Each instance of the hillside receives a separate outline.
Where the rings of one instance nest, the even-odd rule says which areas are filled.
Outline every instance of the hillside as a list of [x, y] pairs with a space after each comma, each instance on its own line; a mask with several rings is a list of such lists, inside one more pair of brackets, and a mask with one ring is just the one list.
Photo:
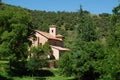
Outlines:
[[[32, 10], [27, 9], [10, 5], [6, 4], [0, 2], [0, 59], [3, 60], [7, 60], [7, 64], [5, 68], [4, 69], [2, 65], [1, 67], [1, 71], [4, 71], [6, 74], [4, 74], [0, 73], [0, 76], [4, 76], [5, 78], [8, 73], [7, 77], [12, 77], [9, 75], [13, 75], [13, 73], [17, 75], [22, 75], [24, 71], [21, 71], [21, 69], [25, 71], [27, 73], [24, 75], [28, 74], [33, 76], [33, 74], [36, 69], [39, 70], [39, 68], [34, 68], [32, 67], [37, 65], [39, 61], [35, 61], [34, 59], [29, 60], [27, 59], [28, 51], [28, 46], [30, 45], [30, 41], [28, 40], [29, 36], [33, 35], [35, 29], [37, 29], [43, 31], [48, 31], [50, 25], [52, 24], [57, 25], [58, 33], [62, 34], [65, 38], [65, 42], [64, 43], [66, 47], [70, 48], [70, 51], [64, 54], [58, 62], [58, 70], [59, 68], [61, 74], [65, 76], [73, 76], [78, 79], [85, 80], [99, 80], [97, 79], [106, 80], [119, 80], [120, 78], [120, 36], [120, 14], [119, 9], [120, 11], [120, 6], [115, 7], [113, 10], [113, 14], [103, 13], [98, 15], [92, 14], [87, 11], [83, 10], [81, 6], [79, 12], [51, 12]], [[27, 67], [25, 66], [29, 64], [29, 68], [32, 69], [29, 73], [28, 69], [28, 65]], [[38, 47], [39, 51], [43, 51], [41, 47]], [[44, 64], [44, 59], [43, 61], [42, 59], [40, 64]]]
[[[79, 19], [79, 12], [52, 12], [40, 11], [36, 10], [32, 11], [34, 10], [23, 9], [27, 11], [31, 14], [32, 20], [33, 28], [38, 29], [42, 31], [47, 31], [49, 30], [49, 26], [52, 24], [54, 24], [58, 26], [57, 29], [58, 27], [58, 33], [60, 33], [65, 36], [67, 37], [71, 36], [69, 37], [73, 36], [73, 37], [75, 36], [71, 34], [76, 33], [76, 29], [78, 26], [79, 22], [78, 17]], [[98, 36], [99, 34], [101, 38], [102, 35], [107, 35], [107, 31], [105, 30], [108, 30], [111, 25], [110, 22], [110, 14], [105, 13], [97, 15], [90, 14], [88, 11], [84, 11], [84, 13], [89, 15], [91, 16], [95, 26], [97, 28]], [[10, 5], [5, 5], [8, 6], [16, 8], [22, 8], [20, 7], [12, 6]]]

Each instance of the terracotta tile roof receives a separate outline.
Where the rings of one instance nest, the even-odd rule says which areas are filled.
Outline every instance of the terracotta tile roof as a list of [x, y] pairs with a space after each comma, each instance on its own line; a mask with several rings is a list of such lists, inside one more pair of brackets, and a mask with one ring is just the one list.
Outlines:
[[68, 48], [64, 48], [59, 46], [52, 46], [51, 44], [51, 47], [56, 49], [64, 51], [68, 51], [69, 49]]
[[40, 30], [34, 30], [45, 37], [49, 39], [59, 40], [60, 41], [64, 41], [59, 38], [55, 37], [50, 34], [46, 32], [38, 31]]

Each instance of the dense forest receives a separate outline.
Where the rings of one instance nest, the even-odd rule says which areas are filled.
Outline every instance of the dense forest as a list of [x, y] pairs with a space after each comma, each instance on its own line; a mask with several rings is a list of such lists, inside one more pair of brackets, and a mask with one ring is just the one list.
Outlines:
[[[24, 72], [19, 70], [22, 69], [26, 72], [26, 74], [30, 72], [27, 70], [31, 70], [31, 73], [34, 73], [34, 68], [36, 71], [36, 65], [45, 63], [44, 61], [45, 59], [46, 58], [40, 59], [40, 63], [36, 63], [38, 60], [35, 59], [27, 60], [28, 48], [31, 44], [32, 43], [28, 40], [29, 36], [33, 35], [34, 34], [34, 30], [37, 29], [43, 31], [48, 31], [50, 25], [55, 24], [53, 25], [57, 25], [58, 33], [62, 34], [65, 38], [64, 41], [65, 47], [69, 47], [70, 51], [65, 53], [60, 59], [61, 60], [56, 61], [61, 75], [68, 76], [74, 76], [76, 79], [81, 80], [120, 80], [120, 29], [120, 5], [117, 6], [113, 8], [113, 14], [103, 13], [97, 15], [93, 14], [92, 15], [89, 11], [83, 10], [81, 5], [79, 11], [73, 12], [50, 12], [35, 10], [31, 10], [6, 4], [0, 2], [0, 59], [3, 60], [9, 60], [8, 65], [5, 69], [7, 75], [11, 74], [11, 73], [16, 71], [20, 72], [17, 74], [24, 74], [22, 73]], [[47, 47], [49, 47], [49, 45], [46, 43], [47, 46], [45, 51], [43, 48], [39, 47], [37, 49], [33, 49], [33, 52], [40, 53], [43, 55], [42, 53], [46, 53], [51, 50]], [[4, 70], [2, 66], [0, 66], [0, 77], [3, 77], [2, 70]], [[42, 68], [43, 65], [38, 66]], [[31, 64], [34, 63], [36, 64]]]

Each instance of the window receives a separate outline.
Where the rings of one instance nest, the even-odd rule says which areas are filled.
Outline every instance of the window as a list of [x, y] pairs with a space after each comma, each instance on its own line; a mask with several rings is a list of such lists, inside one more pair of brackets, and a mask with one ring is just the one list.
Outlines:
[[54, 31], [55, 30], [52, 30], [52, 34]]

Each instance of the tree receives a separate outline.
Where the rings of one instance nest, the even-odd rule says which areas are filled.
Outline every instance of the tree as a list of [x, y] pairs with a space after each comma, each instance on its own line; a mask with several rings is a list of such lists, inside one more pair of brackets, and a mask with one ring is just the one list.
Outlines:
[[[47, 42], [42, 46], [35, 46], [30, 48], [30, 52], [29, 52], [31, 55], [29, 60], [28, 61], [28, 69], [33, 70], [33, 71], [38, 70], [38, 69], [43, 67], [47, 65], [46, 64], [48, 57], [46, 56], [51, 55], [52, 51], [52, 50], [48, 42]], [[36, 62], [32, 63], [32, 61], [36, 61]], [[35, 60], [39, 60], [37, 61]], [[37, 65], [37, 66], [36, 67], [36, 65]]]
[[[70, 72], [69, 74], [74, 76], [79, 79], [83, 78], [83, 76], [87, 75], [87, 79], [91, 80], [95, 80], [97, 78], [95, 77], [96, 73], [94, 71], [94, 67], [92, 63], [104, 57], [102, 55], [101, 53], [103, 52], [102, 47], [97, 40], [98, 39], [96, 34], [96, 30], [93, 24], [92, 19], [89, 14], [84, 13], [84, 12], [81, 7], [80, 9], [78, 23], [79, 24], [77, 28], [78, 32], [77, 30], [78, 34], [76, 40], [75, 40], [73, 45], [72, 43], [72, 49], [71, 47], [72, 51], [71, 52], [60, 59], [60, 64], [61, 72], [67, 73], [67, 75], [69, 71]], [[64, 63], [65, 62], [67, 63]]]
[[110, 34], [107, 36], [107, 45], [105, 49], [105, 53], [104, 57], [106, 57], [100, 61], [98, 61], [96, 65], [97, 65], [96, 68], [96, 72], [97, 70], [100, 74], [100, 78], [99, 76], [100, 79], [109, 80], [118, 80], [120, 79], [119, 75], [120, 77], [120, 69], [119, 64], [120, 66], [120, 61], [119, 57], [120, 57], [119, 51], [120, 51], [119, 47], [120, 47], [119, 41], [119, 37], [120, 31], [119, 33], [120, 28], [119, 15], [119, 11], [120, 7], [118, 6], [114, 8], [113, 13], [111, 16], [112, 18], [112, 23], [113, 23], [112, 27], [114, 27], [110, 30]]
[[35, 71], [37, 71], [42, 68], [46, 66], [47, 64], [47, 57], [46, 52], [44, 52], [43, 46], [36, 46], [34, 47], [33, 47], [30, 49], [31, 57], [29, 57], [27, 62], [26, 66], [29, 72], [30, 71], [32, 73], [32, 77], [35, 73]]
[[108, 36], [109, 40], [108, 39], [107, 53], [109, 53], [105, 56], [107, 57], [104, 63], [106, 66], [106, 68], [104, 68], [105, 72], [105, 73], [106, 74], [102, 75], [104, 79], [115, 80], [119, 80], [120, 79], [119, 75], [120, 77], [120, 68], [119, 64], [120, 66], [120, 61], [119, 56], [120, 58], [120, 52], [119, 54], [120, 48], [119, 50], [120, 44], [119, 45], [120, 42], [119, 37], [120, 31], [119, 33], [120, 29], [120, 21], [119, 23], [120, 15], [120, 11], [119, 13], [120, 9], [120, 5], [119, 5], [113, 9], [112, 22], [113, 24], [114, 22], [113, 26], [114, 28], [112, 32], [112, 33], [113, 34]]
[[[7, 6], [3, 7], [5, 8], [4, 10], [0, 10], [0, 17], [1, 21], [0, 19], [1, 26], [0, 24], [1, 30], [1, 35], [0, 40], [1, 38], [0, 42], [1, 40], [1, 48], [4, 48], [4, 46], [7, 50], [7, 47], [10, 51], [9, 50], [9, 55], [13, 55], [17, 58], [16, 59], [20, 60], [19, 59], [25, 58], [27, 57], [28, 45], [28, 38], [32, 33], [32, 25], [31, 23], [32, 19], [30, 18], [30, 14], [26, 11], [20, 8], [16, 8], [18, 9], [11, 7]], [[2, 52], [5, 54], [7, 53]], [[7, 45], [2, 45], [5, 44]], [[17, 12], [14, 12], [15, 11]]]
[[80, 7], [80, 9], [78, 17], [78, 28], [77, 26], [78, 34], [79, 34], [78, 37], [84, 41], [95, 41], [97, 38], [96, 30], [94, 25], [93, 22], [93, 21], [90, 15], [85, 13], [84, 12], [82, 9], [82, 7]]
[[45, 44], [43, 46], [44, 53], [47, 55], [52, 55], [52, 50], [50, 45], [49, 42], [45, 42]]
[[3, 1], [1, 0], [0, 0], [1, 3]]
[[[34, 31], [33, 30], [31, 14], [26, 10], [23, 9], [19, 7], [13, 7], [8, 5], [4, 5], [0, 10], [0, 51], [1, 49], [0, 54], [0, 56], [3, 58], [7, 58], [9, 60], [10, 68], [11, 71], [16, 70], [16, 72], [18, 71], [20, 75], [22, 73], [21, 70], [22, 69], [24, 68], [25, 70], [25, 64], [27, 57], [28, 52], [28, 48], [30, 41], [28, 40], [29, 36], [33, 34]], [[19, 66], [16, 65], [17, 64], [19, 64]], [[14, 64], [15, 62], [15, 65]]]
[[71, 76], [73, 72], [72, 71], [72, 65], [73, 63], [71, 57], [72, 59], [72, 54], [71, 56], [70, 52], [66, 52], [62, 57], [61, 59], [60, 57], [60, 59], [57, 64], [58, 64], [58, 66], [60, 69], [61, 74], [68, 76]]

